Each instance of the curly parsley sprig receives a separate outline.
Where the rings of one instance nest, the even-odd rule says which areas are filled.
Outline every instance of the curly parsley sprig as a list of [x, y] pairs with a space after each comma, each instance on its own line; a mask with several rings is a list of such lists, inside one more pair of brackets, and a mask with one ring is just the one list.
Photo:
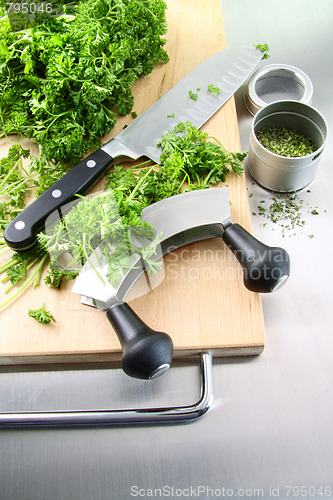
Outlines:
[[45, 310], [45, 301], [40, 308], [34, 310], [30, 309], [28, 312], [29, 316], [34, 319], [38, 322], [43, 324], [47, 324], [51, 322], [51, 321], [55, 322], [56, 321], [52, 314], [49, 311]]

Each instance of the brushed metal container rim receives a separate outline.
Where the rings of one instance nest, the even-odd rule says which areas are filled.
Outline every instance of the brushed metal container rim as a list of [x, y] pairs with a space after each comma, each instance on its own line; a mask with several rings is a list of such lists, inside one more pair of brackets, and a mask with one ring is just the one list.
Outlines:
[[298, 68], [291, 65], [283, 64], [271, 64], [263, 67], [256, 71], [251, 77], [248, 83], [245, 98], [245, 104], [250, 113], [254, 115], [262, 108], [268, 104], [280, 100], [293, 100], [307, 104], [312, 104], [313, 86], [311, 81], [307, 74]]
[[[321, 113], [315, 108], [307, 104], [292, 100], [280, 100], [267, 105], [257, 112], [253, 120], [251, 128], [249, 152], [246, 161], [248, 169], [253, 178], [261, 185], [273, 191], [288, 192], [300, 190], [309, 185], [313, 180], [326, 143], [327, 135], [327, 124]], [[297, 130], [305, 136], [311, 138], [316, 148], [314, 152], [300, 157], [289, 157], [276, 154], [263, 146], [256, 136], [256, 132], [264, 127], [283, 127]]]

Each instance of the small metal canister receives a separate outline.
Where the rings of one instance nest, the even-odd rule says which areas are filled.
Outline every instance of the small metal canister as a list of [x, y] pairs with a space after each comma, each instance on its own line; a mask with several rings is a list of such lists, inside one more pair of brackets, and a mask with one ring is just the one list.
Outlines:
[[256, 71], [251, 77], [248, 83], [245, 99], [245, 103], [252, 116], [256, 113], [263, 107], [272, 102], [280, 100], [294, 100], [308, 104], [311, 104], [313, 92], [313, 86], [309, 77], [301, 70], [293, 66], [285, 64], [271, 64], [263, 67]]
[[[299, 190], [308, 186], [314, 178], [322, 152], [325, 146], [327, 134], [327, 127], [325, 119], [315, 108], [301, 102], [289, 100], [287, 101], [277, 101], [267, 105], [257, 112], [252, 123], [249, 151], [245, 161], [247, 167], [251, 175], [260, 185], [271, 190], [281, 192], [290, 192]], [[257, 139], [256, 132], [264, 128], [273, 128], [271, 127], [293, 129], [311, 139], [316, 149], [312, 154], [300, 157], [285, 157], [274, 153], [265, 148]]]

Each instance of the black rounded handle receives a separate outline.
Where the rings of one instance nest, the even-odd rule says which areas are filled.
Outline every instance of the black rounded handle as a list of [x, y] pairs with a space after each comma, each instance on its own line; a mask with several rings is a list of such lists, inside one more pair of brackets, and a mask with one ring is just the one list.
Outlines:
[[155, 378], [163, 373], [170, 367], [173, 354], [173, 344], [171, 338], [166, 333], [155, 331], [145, 324], [130, 307], [127, 303], [122, 302], [111, 307], [107, 311], [107, 316], [117, 335], [122, 346], [123, 351], [122, 362], [122, 368], [126, 374], [132, 377], [142, 379], [150, 379]]
[[285, 249], [278, 247], [270, 247], [264, 244], [254, 237], [238, 224], [231, 224], [225, 230], [222, 237], [225, 242], [232, 251], [242, 266], [244, 274], [244, 283], [247, 289], [255, 292], [266, 293], [274, 291], [281, 287], [287, 279], [290, 273], [290, 261], [289, 256]]

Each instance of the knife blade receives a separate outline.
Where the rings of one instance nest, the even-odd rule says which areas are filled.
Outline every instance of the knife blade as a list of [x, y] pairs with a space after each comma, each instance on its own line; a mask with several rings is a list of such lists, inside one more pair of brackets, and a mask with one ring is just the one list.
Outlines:
[[[206, 60], [185, 77], [119, 134], [74, 167], [52, 186], [23, 210], [5, 229], [4, 238], [8, 246], [17, 251], [23, 251], [33, 246], [36, 242], [36, 236], [44, 227], [45, 221], [48, 216], [63, 205], [74, 199], [77, 194], [86, 194], [113, 163], [115, 158], [126, 157], [135, 160], [145, 155], [158, 164], [161, 151], [157, 145], [163, 134], [174, 127], [178, 122], [188, 120], [194, 125], [199, 128], [226, 102], [250, 75], [262, 57], [262, 52], [256, 47], [232, 47], [221, 51]], [[200, 88], [197, 101], [189, 98], [189, 90]], [[212, 84], [220, 88], [221, 92], [215, 95], [209, 92], [208, 86]], [[168, 118], [169, 114], [174, 114], [174, 118]]]

